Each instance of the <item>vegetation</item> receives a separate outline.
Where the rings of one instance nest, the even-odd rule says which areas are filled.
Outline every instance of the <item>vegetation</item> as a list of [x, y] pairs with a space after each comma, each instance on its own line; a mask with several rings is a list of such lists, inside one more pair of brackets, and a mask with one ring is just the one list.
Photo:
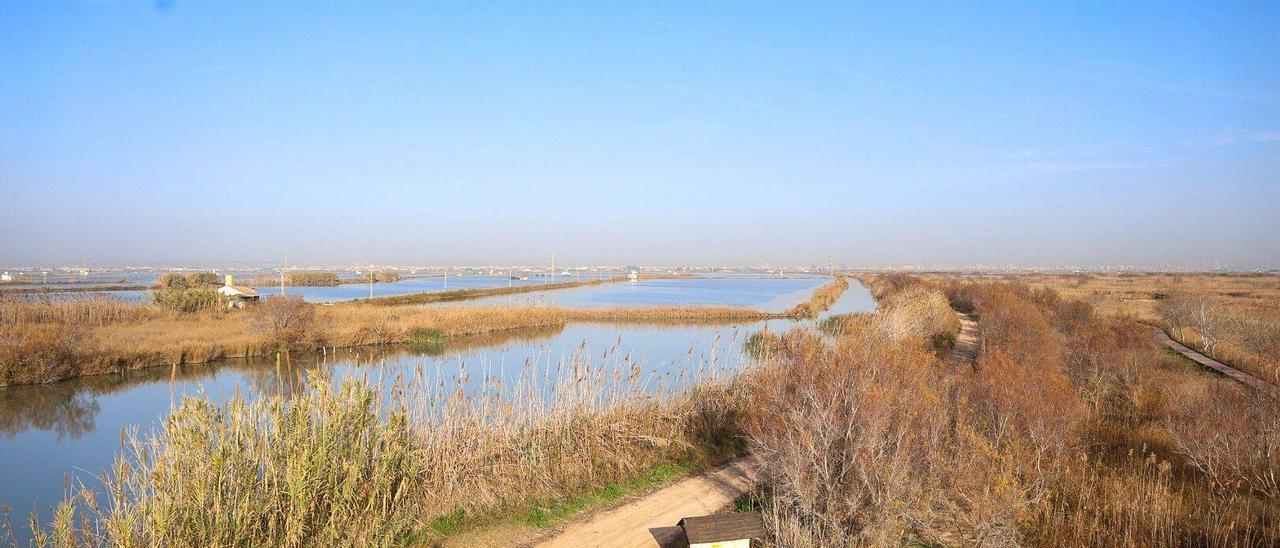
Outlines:
[[152, 292], [152, 303], [161, 308], [177, 312], [191, 313], [205, 311], [218, 311], [227, 309], [227, 299], [218, 292], [217, 288], [208, 286], [195, 286], [197, 287], [182, 288], [178, 287], [158, 289]]
[[[252, 403], [237, 397], [221, 408], [204, 398], [185, 399], [156, 434], [126, 436], [126, 452], [104, 476], [105, 492], [96, 495], [84, 490], [73, 494], [57, 509], [53, 523], [37, 526], [37, 544], [188, 545], [378, 545], [433, 542], [471, 525], [514, 514], [537, 528], [553, 524], [590, 505], [606, 502], [734, 453], [738, 444], [717, 445], [735, 431], [746, 402], [740, 385], [701, 377], [688, 389], [662, 385], [662, 380], [646, 378], [629, 360], [603, 365], [580, 355], [549, 370], [529, 370], [517, 384], [502, 389], [488, 379], [478, 394], [439, 388], [433, 378], [411, 379], [395, 400], [382, 401], [382, 389], [353, 379], [335, 387], [329, 380], [317, 379], [311, 390], [287, 400], [273, 396]], [[550, 400], [530, 399], [530, 389], [546, 380], [551, 382]]]
[[[270, 297], [243, 313], [227, 313], [222, 309], [186, 313], [158, 307], [142, 307], [107, 298], [55, 300], [0, 299], [0, 323], [14, 336], [0, 338], [0, 381], [1, 385], [43, 383], [78, 376], [112, 373], [145, 367], [208, 362], [222, 358], [264, 356], [283, 349], [292, 351], [412, 342], [415, 330], [435, 330], [447, 339], [520, 329], [558, 327], [570, 322], [665, 323], [739, 322], [775, 318], [779, 314], [763, 313], [750, 308], [681, 306], [624, 307], [586, 310], [549, 307], [395, 307], [358, 303], [324, 306], [309, 305], [296, 298]], [[293, 318], [290, 310], [311, 318]]]
[[[1200, 372], [1154, 344], [1146, 327], [1127, 319], [1099, 316], [1090, 305], [1008, 282], [902, 277], [869, 282], [881, 304], [877, 313], [845, 316], [827, 338], [807, 329], [753, 334], [745, 343], [758, 361], [735, 376], [704, 375], [678, 387], [647, 378], [627, 356], [596, 364], [586, 355], [543, 368], [529, 365], [511, 385], [486, 377], [465, 390], [427, 378], [402, 379], [389, 389], [354, 381], [338, 386], [320, 378], [309, 393], [217, 406], [201, 398], [184, 401], [155, 436], [128, 436], [129, 453], [106, 476], [106, 505], [83, 493], [71, 496], [37, 540], [105, 544], [364, 544], [431, 543], [482, 525], [513, 519], [538, 528], [698, 466], [750, 450], [765, 463], [761, 490], [746, 500], [763, 511], [774, 545], [1272, 545], [1280, 540], [1280, 408], [1235, 382]], [[313, 334], [327, 331], [326, 316], [339, 310], [345, 325], [383, 325], [360, 336], [399, 337], [431, 344], [469, 326], [495, 326], [493, 314], [512, 314], [512, 322], [571, 316], [561, 308], [436, 309], [365, 306], [314, 307]], [[972, 367], [940, 360], [940, 341], [957, 329], [951, 306], [970, 308], [979, 319], [980, 351]], [[8, 315], [67, 316], [47, 309]]]
[[[787, 334], [771, 355], [772, 366], [756, 369], [751, 392], [762, 408], [748, 428], [754, 449], [768, 462], [760, 505], [778, 545], [1236, 545], [1271, 545], [1280, 537], [1280, 495], [1272, 480], [1280, 466], [1275, 456], [1280, 427], [1276, 408], [1233, 382], [1200, 373], [1156, 346], [1143, 327], [1127, 320], [1099, 318], [1088, 304], [1064, 300], [1054, 293], [998, 282], [923, 281], [903, 278], [876, 281], [873, 288], [883, 304], [879, 312], [845, 324], [839, 337], [830, 341], [800, 331]], [[957, 370], [937, 358], [928, 334], [942, 324], [894, 319], [895, 310], [934, 310], [945, 291], [950, 301], [971, 305], [980, 317], [981, 349], [976, 367]]]
[[303, 271], [297, 272], [288, 272], [286, 275], [286, 283], [290, 286], [335, 286], [340, 285], [339, 275], [335, 272]]
[[814, 318], [834, 304], [849, 287], [848, 277], [838, 276], [830, 283], [816, 289], [807, 301], [798, 304], [787, 311], [786, 316], [794, 318]]
[[185, 289], [203, 287], [217, 287], [222, 285], [223, 281], [218, 275], [212, 272], [200, 272], [180, 273], [170, 272], [162, 275], [156, 280], [156, 287], [159, 289]]
[[1275, 385], [1280, 381], [1280, 275], [1272, 273], [1189, 274], [1135, 274], [1059, 276], [1047, 275], [1024, 276], [1017, 278], [1033, 287], [1054, 289], [1066, 298], [1087, 302], [1104, 314], [1121, 317], [1132, 317], [1144, 322], [1162, 325], [1175, 339]]

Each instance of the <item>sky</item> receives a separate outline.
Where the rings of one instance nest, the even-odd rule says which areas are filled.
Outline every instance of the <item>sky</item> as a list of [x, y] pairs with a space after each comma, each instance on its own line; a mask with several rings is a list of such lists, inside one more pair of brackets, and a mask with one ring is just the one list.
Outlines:
[[0, 265], [115, 265], [278, 260], [285, 251], [298, 264], [533, 264], [555, 255], [560, 264], [761, 264], [938, 265], [1280, 267], [1280, 4], [1273, 2], [872, 3], [827, 2], [350, 2], [163, 2], [0, 1]]

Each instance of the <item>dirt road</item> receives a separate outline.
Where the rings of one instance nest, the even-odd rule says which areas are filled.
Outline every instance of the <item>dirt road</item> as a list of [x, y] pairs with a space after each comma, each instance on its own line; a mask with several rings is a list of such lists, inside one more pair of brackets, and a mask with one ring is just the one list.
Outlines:
[[947, 361], [948, 364], [972, 364], [976, 361], [978, 353], [978, 324], [973, 314], [964, 314], [956, 312], [961, 324], [961, 330], [950, 354]]
[[537, 545], [550, 548], [607, 547], [650, 547], [669, 546], [679, 532], [675, 525], [681, 518], [711, 514], [729, 505], [756, 483], [762, 462], [752, 457], [744, 457], [695, 476], [677, 482], [629, 504], [597, 514], [584, 521], [569, 524], [557, 535]]

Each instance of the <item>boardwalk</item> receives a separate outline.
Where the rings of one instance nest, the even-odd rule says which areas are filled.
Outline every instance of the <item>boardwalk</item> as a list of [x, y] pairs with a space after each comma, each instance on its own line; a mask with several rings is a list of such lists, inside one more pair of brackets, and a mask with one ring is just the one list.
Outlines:
[[1215, 370], [1257, 390], [1261, 393], [1280, 401], [1280, 388], [1257, 377], [1244, 372], [1194, 350], [1170, 337], [1167, 332], [1157, 327], [1151, 327], [1153, 332], [1158, 341], [1185, 357], [1205, 367]]

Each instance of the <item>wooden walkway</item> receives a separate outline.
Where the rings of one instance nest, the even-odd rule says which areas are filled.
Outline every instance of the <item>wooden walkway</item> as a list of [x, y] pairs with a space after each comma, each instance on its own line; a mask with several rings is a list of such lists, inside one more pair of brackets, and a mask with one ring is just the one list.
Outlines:
[[677, 522], [684, 517], [712, 514], [726, 507], [756, 484], [763, 463], [755, 457], [742, 457], [698, 475], [681, 480], [630, 503], [597, 514], [584, 521], [570, 523], [558, 534], [536, 546], [549, 548], [608, 547], [642, 547], [647, 548], [672, 546], [679, 534]]
[[1175, 340], [1163, 329], [1154, 326], [1150, 327], [1158, 341], [1183, 356], [1203, 366], [1217, 371], [1257, 390], [1261, 393], [1280, 402], [1280, 390], [1277, 386], [1201, 353]]

